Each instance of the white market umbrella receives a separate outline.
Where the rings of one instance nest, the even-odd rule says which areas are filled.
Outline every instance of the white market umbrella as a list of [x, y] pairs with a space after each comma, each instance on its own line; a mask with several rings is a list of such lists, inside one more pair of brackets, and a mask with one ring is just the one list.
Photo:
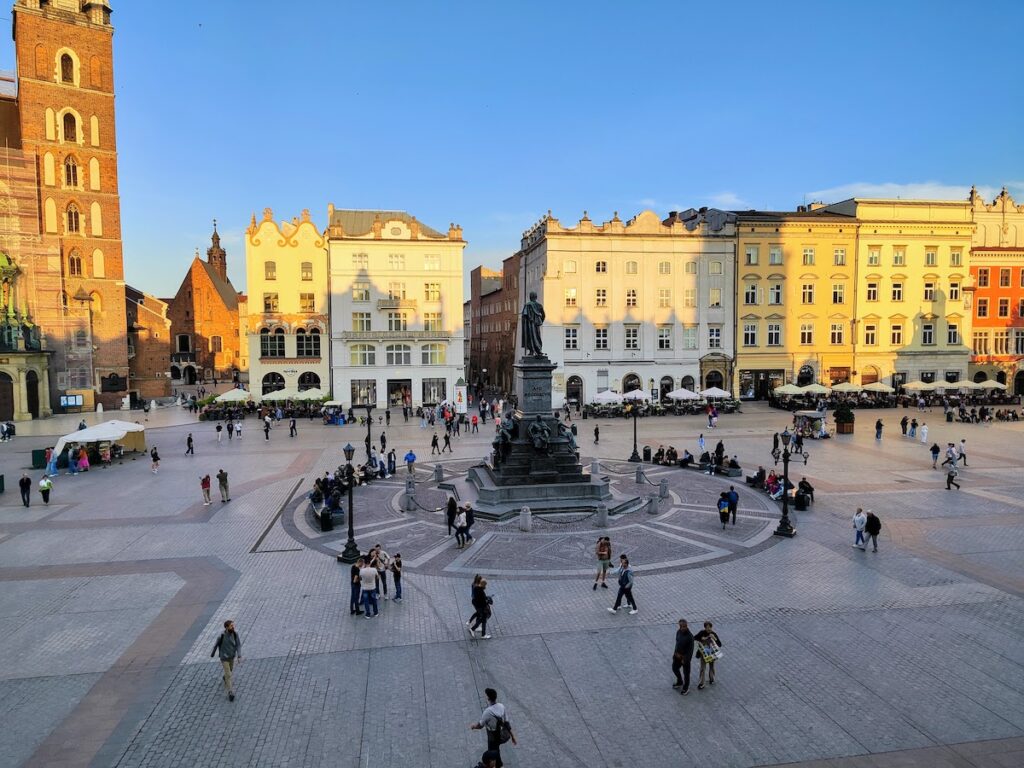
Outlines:
[[932, 391], [937, 387], [937, 383], [931, 382], [915, 381], [909, 383], [904, 386], [905, 390], [914, 392], [925, 391]]
[[823, 395], [828, 394], [831, 390], [831, 388], [825, 386], [817, 383], [813, 383], [800, 388], [802, 393], [810, 394]]
[[251, 396], [249, 392], [242, 389], [231, 389], [215, 398], [215, 402], [222, 403], [232, 403], [243, 402], [249, 400]]
[[649, 393], [641, 389], [636, 389], [629, 392], [622, 396], [622, 401], [635, 402], [642, 402], [650, 399]]
[[887, 385], [882, 382], [877, 381], [862, 386], [865, 391], [884, 393], [892, 393], [895, 391], [893, 387]]
[[730, 398], [732, 397], [731, 393], [718, 387], [712, 387], [698, 393], [705, 398]]
[[305, 400], [321, 400], [327, 397], [327, 393], [323, 392], [319, 387], [313, 387], [306, 390], [299, 392], [296, 399]]
[[606, 390], [599, 393], [593, 398], [593, 402], [600, 404], [618, 404], [622, 402], [623, 397], [617, 393], [610, 390]]
[[970, 381], [961, 381], [950, 385], [950, 389], [971, 390], [976, 391], [984, 388], [982, 383], [978, 383]]
[[325, 406], [332, 407], [336, 407], [343, 406], [343, 403], [341, 401], [333, 400], [329, 400], [324, 403]]
[[788, 384], [781, 385], [773, 389], [773, 393], [776, 395], [798, 395], [803, 394], [803, 390], [794, 384]]
[[849, 382], [842, 382], [832, 386], [832, 392], [849, 393], [853, 393], [862, 391], [863, 387]]
[[1002, 384], [997, 381], [993, 380], [986, 380], [978, 384], [979, 388], [993, 390], [997, 389], [1000, 390], [1006, 390], [1006, 385]]
[[292, 390], [287, 388], [285, 389], [279, 390], [263, 395], [261, 400], [268, 401], [280, 401], [299, 398], [302, 395], [296, 390]]
[[681, 388], [672, 391], [667, 394], [667, 398], [674, 400], [684, 400], [699, 399], [700, 396], [694, 392], [685, 388]]

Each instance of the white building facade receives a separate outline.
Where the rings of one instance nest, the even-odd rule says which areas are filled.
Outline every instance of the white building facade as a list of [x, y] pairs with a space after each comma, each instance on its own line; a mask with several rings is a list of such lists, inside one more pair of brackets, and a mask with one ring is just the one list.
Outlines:
[[544, 352], [559, 366], [554, 375], [553, 408], [570, 401], [590, 402], [597, 393], [609, 389], [622, 393], [635, 389], [649, 390], [655, 399], [681, 386], [695, 391], [713, 386], [729, 389], [735, 356], [735, 324], [734, 301], [736, 233], [735, 214], [714, 209], [688, 210], [661, 220], [653, 211], [644, 211], [625, 223], [616, 216], [597, 226], [585, 214], [575, 227], [564, 227], [550, 214], [524, 234], [520, 251], [521, 298], [525, 301], [533, 290], [545, 308], [546, 322], [542, 329]]
[[335, 398], [347, 404], [390, 408], [413, 407], [456, 399], [456, 386], [464, 376], [463, 285], [463, 251], [465, 247], [461, 227], [451, 224], [446, 234], [434, 230], [402, 211], [344, 210], [329, 206], [328, 244], [331, 293], [332, 390]]

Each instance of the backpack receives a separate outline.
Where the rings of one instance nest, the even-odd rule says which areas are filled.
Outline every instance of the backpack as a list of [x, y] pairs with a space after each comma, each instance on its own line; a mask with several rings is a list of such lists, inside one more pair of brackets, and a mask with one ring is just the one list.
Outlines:
[[496, 731], [498, 741], [502, 744], [506, 743], [511, 740], [512, 736], [511, 727], [507, 719], [500, 717], [502, 718], [497, 718]]

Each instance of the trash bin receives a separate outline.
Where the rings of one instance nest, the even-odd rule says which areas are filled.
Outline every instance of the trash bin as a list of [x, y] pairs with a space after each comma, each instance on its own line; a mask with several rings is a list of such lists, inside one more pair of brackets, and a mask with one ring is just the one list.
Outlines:
[[650, 446], [644, 446], [642, 453], [643, 461], [646, 462], [651, 462], [652, 456], [652, 452]]
[[953, 415], [952, 411], [948, 411], [945, 416], [946, 416], [946, 422], [948, 423], [952, 423], [953, 421]]
[[325, 507], [320, 513], [319, 518], [322, 532], [328, 532], [333, 530], [333, 516], [331, 511]]
[[32, 469], [46, 469], [46, 449], [33, 449], [31, 453], [32, 459]]
[[809, 495], [802, 493], [797, 493], [795, 496], [795, 509], [798, 511], [804, 511], [808, 509], [809, 503]]

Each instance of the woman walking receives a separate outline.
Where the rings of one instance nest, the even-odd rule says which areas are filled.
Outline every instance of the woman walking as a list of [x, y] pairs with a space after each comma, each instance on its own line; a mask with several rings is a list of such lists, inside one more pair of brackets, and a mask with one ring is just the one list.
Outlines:
[[727, 492], [721, 492], [720, 497], [717, 503], [717, 508], [724, 531], [729, 521], [729, 504]]
[[486, 593], [487, 582], [486, 579], [481, 578], [479, 582], [473, 589], [472, 603], [475, 609], [475, 620], [469, 630], [471, 635], [474, 635], [479, 626], [481, 635], [481, 639], [491, 639], [491, 635], [487, 633], [487, 621], [491, 614], [492, 599]]
[[596, 556], [599, 564], [593, 588], [596, 591], [600, 582], [601, 587], [607, 589], [606, 576], [611, 564], [612, 552], [612, 548], [609, 537], [599, 537], [596, 547]]
[[454, 522], [456, 532], [457, 548], [462, 550], [466, 545], [467, 533], [466, 531], [467, 519], [465, 511], [461, 509], [459, 509]]
[[[475, 574], [471, 587], [471, 599], [476, 597], [476, 589], [484, 578], [479, 574]], [[477, 618], [477, 613], [475, 609], [466, 623], [467, 628], [471, 626]]]
[[705, 672], [709, 671], [709, 684], [713, 686], [715, 679], [715, 655], [723, 644], [715, 631], [714, 633], [712, 622], [706, 620], [703, 625], [703, 629], [693, 637], [698, 646], [698, 654], [700, 658], [700, 670], [698, 690], [703, 689], [705, 685]]
[[157, 474], [159, 468], [160, 458], [156, 446], [154, 446], [150, 452], [152, 464], [151, 468], [153, 474]]

